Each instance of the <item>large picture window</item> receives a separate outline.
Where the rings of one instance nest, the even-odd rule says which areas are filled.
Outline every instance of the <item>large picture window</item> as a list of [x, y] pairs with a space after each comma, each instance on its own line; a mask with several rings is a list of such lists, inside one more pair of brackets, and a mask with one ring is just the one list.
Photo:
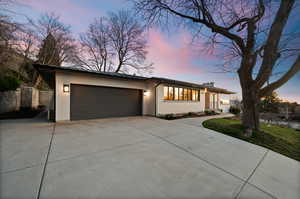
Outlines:
[[164, 89], [164, 100], [168, 100], [185, 101], [200, 101], [200, 91], [195, 89], [183, 88], [169, 86], [165, 86]]
[[165, 86], [164, 89], [164, 100], [168, 100], [169, 99], [168, 96], [168, 87]]
[[195, 101], [196, 101], [196, 90], [192, 90], [192, 100]]
[[169, 89], [169, 100], [174, 100], [174, 87], [168, 87]]
[[184, 100], [184, 97], [183, 88], [179, 88], [179, 100]]
[[184, 89], [184, 100], [186, 100], [187, 102], [188, 98], [188, 89]]
[[191, 101], [192, 99], [192, 90], [190, 89], [188, 89], [188, 100]]
[[177, 87], [174, 87], [174, 100], [179, 100], [179, 91]]

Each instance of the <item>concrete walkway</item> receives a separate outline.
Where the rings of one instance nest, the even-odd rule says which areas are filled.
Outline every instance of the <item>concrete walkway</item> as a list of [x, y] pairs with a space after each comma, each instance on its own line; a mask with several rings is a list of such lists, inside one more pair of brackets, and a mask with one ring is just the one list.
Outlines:
[[120, 118], [70, 122], [56, 124], [38, 120], [12, 120], [0, 121], [0, 148], [1, 152], [0, 175], [0, 198], [206, 198], [300, 198], [300, 163], [296, 161], [261, 147], [203, 128], [201, 122], [208, 118], [202, 117], [168, 121], [150, 117], [132, 117], [128, 118]]

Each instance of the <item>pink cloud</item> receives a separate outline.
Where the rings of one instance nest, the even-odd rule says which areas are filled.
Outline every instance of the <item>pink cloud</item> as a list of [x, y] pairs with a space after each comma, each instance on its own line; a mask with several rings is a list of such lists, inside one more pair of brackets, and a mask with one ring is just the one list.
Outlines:
[[29, 7], [33, 9], [42, 13], [45, 12], [53, 12], [59, 15], [64, 22], [72, 25], [76, 25], [77, 26], [81, 24], [85, 24], [88, 20], [89, 23], [94, 17], [99, 16], [99, 11], [95, 11], [89, 8], [87, 8], [77, 5], [74, 1], [70, 0], [18, 0], [16, 1], [21, 4]]
[[191, 37], [187, 32], [183, 32], [178, 35], [168, 39], [160, 32], [152, 28], [149, 32], [149, 36], [148, 40], [149, 44], [148, 53], [148, 57], [147, 55], [148, 60], [154, 63], [155, 70], [154, 70], [156, 74], [165, 75], [188, 74], [201, 73], [201, 70], [198, 64], [197, 66], [194, 62], [199, 55], [197, 55], [192, 47], [190, 47], [189, 42], [191, 41]]

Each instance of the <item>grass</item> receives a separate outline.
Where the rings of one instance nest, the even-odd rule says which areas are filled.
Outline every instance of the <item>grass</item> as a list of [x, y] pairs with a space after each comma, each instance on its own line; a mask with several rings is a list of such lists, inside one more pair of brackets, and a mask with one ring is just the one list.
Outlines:
[[210, 129], [214, 130], [227, 135], [241, 139], [254, 144], [262, 146], [279, 153], [294, 159], [300, 161], [300, 132], [295, 129], [273, 125], [268, 126], [267, 124], [261, 124], [261, 132], [254, 132], [252, 137], [248, 138], [243, 135], [244, 130], [241, 124], [240, 120], [229, 118], [219, 118], [215, 119], [212, 119], [204, 121], [203, 126]]

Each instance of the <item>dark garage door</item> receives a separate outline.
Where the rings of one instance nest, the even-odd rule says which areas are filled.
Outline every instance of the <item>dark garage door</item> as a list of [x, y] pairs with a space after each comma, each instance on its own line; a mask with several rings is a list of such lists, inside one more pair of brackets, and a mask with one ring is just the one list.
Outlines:
[[70, 112], [70, 116], [71, 120], [91, 119], [100, 118], [113, 117], [134, 116], [141, 115], [142, 105], [142, 90], [132, 89], [118, 88], [108, 87], [92, 86], [71, 84], [71, 98], [70, 105], [71, 103]]

